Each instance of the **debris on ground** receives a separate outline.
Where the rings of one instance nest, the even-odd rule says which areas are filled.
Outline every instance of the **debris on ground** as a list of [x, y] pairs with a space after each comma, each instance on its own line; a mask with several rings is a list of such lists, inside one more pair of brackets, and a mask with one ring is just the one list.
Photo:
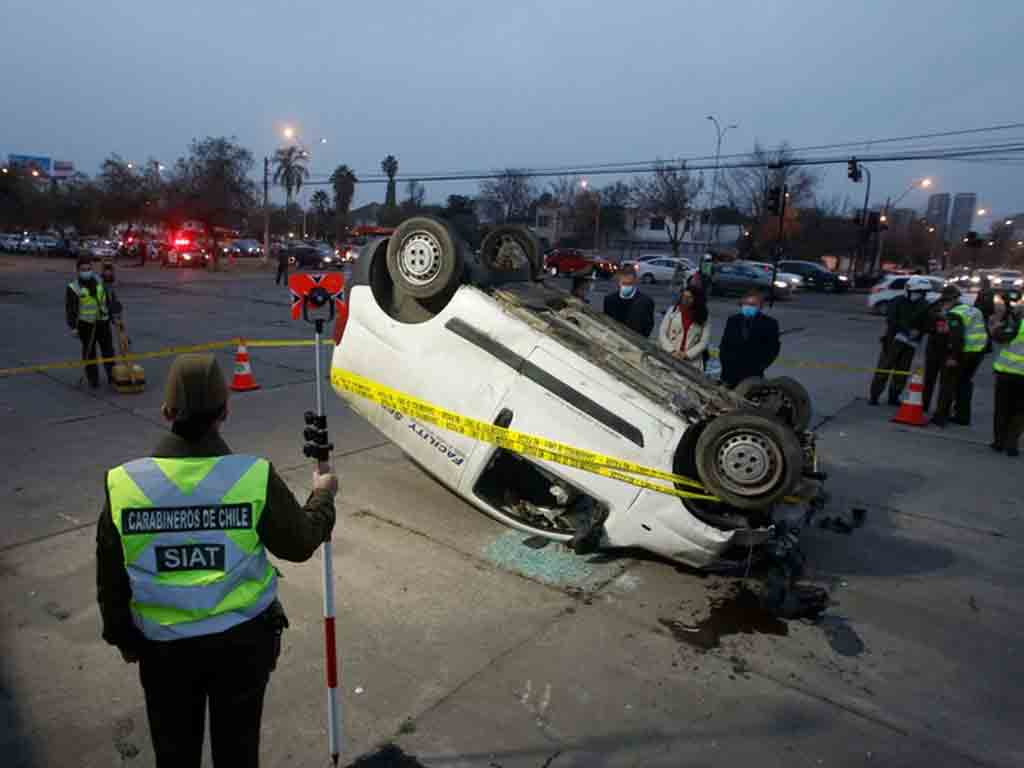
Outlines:
[[818, 527], [827, 530], [844, 534], [850, 534], [854, 529], [862, 527], [866, 519], [866, 510], [862, 508], [853, 508], [849, 514], [840, 513], [823, 516], [818, 519]]
[[818, 623], [822, 628], [831, 647], [839, 655], [850, 657], [855, 657], [864, 652], [865, 646], [862, 640], [853, 628], [848, 623], [845, 618], [837, 616], [822, 616]]
[[676, 639], [703, 652], [719, 647], [721, 638], [739, 634], [765, 634], [779, 636], [788, 636], [788, 627], [784, 621], [765, 611], [761, 604], [760, 596], [745, 585], [740, 585], [729, 592], [711, 598], [709, 615], [694, 624], [662, 618], [657, 621], [669, 630]]
[[70, 612], [59, 605], [58, 603], [52, 601], [46, 603], [44, 606], [44, 610], [51, 616], [55, 618], [59, 621], [64, 621], [70, 617]]
[[413, 756], [407, 754], [395, 744], [386, 744], [375, 751], [359, 757], [346, 768], [427, 768], [424, 764]]

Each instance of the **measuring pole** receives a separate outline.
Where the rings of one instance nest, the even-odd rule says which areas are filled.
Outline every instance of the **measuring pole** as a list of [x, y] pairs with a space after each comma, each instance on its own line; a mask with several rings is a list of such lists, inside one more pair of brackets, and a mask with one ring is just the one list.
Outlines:
[[[333, 446], [328, 442], [323, 401], [321, 350], [325, 320], [322, 316], [313, 318], [309, 317], [309, 304], [313, 305], [315, 309], [329, 308], [329, 320], [334, 318], [334, 298], [319, 284], [303, 298], [303, 314], [307, 322], [313, 322], [315, 329], [315, 371], [316, 413], [307, 412], [305, 416], [307, 427], [304, 433], [307, 440], [304, 450], [305, 455], [318, 461], [318, 471], [325, 473], [330, 471], [329, 456]], [[333, 764], [337, 767], [341, 746], [341, 712], [337, 692], [338, 683], [332, 543], [329, 539], [324, 542], [322, 550], [322, 579], [328, 726], [329, 750]]]

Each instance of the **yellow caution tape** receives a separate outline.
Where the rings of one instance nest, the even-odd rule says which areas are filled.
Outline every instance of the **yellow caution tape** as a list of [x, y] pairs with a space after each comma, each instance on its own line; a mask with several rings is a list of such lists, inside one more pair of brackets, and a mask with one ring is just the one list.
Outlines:
[[[684, 498], [719, 501], [718, 497], [708, 494], [701, 483], [683, 476], [579, 448], [549, 439], [512, 430], [459, 414], [373, 381], [357, 374], [337, 368], [331, 368], [331, 381], [336, 390], [356, 394], [387, 408], [435, 425], [443, 429], [496, 445], [519, 454], [528, 455], [597, 474], [651, 490]], [[642, 478], [649, 477], [696, 489], [701, 492], [685, 491], [651, 482]]]
[[[286, 347], [306, 347], [315, 345], [314, 340], [280, 340], [276, 339], [258, 340], [245, 340], [237, 337], [228, 340], [188, 345], [166, 347], [155, 351], [108, 357], [101, 357], [88, 360], [80, 359], [27, 366], [4, 368], [0, 368], [0, 377], [57, 370], [81, 368], [91, 364], [98, 364], [128, 362], [174, 356], [184, 354], [219, 350], [238, 346], [242, 344], [248, 347], [259, 348]], [[333, 340], [328, 339], [320, 342], [324, 345], [333, 345]]]

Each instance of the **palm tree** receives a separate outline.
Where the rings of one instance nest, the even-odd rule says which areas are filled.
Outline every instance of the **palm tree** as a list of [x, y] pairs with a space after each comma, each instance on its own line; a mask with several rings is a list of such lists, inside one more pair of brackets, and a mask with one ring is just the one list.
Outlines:
[[310, 203], [316, 217], [316, 232], [317, 236], [323, 236], [324, 224], [330, 212], [330, 199], [327, 193], [322, 189], [316, 191], [310, 198]]
[[397, 174], [399, 166], [397, 160], [394, 156], [389, 154], [381, 163], [382, 172], [388, 177], [388, 184], [385, 205], [392, 208], [397, 206], [396, 195], [396, 189], [395, 178]]
[[355, 184], [359, 181], [353, 171], [346, 165], [340, 165], [333, 172], [329, 180], [333, 188], [335, 206], [339, 227], [343, 228], [347, 223], [348, 214], [354, 196]]
[[309, 171], [305, 164], [309, 154], [298, 147], [291, 146], [278, 149], [274, 156], [275, 169], [273, 179], [274, 183], [285, 187], [287, 199], [287, 206], [291, 206], [293, 194], [299, 192], [305, 179], [309, 177]]

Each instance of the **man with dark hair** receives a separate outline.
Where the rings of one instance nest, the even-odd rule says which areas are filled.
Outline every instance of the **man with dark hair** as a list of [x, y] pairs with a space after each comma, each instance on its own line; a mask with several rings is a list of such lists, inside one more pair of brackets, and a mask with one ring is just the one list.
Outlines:
[[[104, 358], [112, 358], [114, 354], [110, 323], [111, 312], [110, 299], [104, 284], [93, 271], [93, 261], [89, 255], [81, 255], [77, 261], [78, 277], [67, 285], [65, 306], [67, 323], [73, 334], [78, 336], [81, 343], [83, 361], [96, 361], [98, 347]], [[92, 362], [84, 367], [89, 384], [93, 388], [99, 387], [99, 375], [96, 363]], [[112, 384], [113, 361], [104, 362], [108, 383]]]
[[778, 321], [763, 313], [763, 294], [754, 288], [742, 298], [739, 312], [729, 317], [719, 348], [722, 382], [732, 388], [749, 377], [763, 377], [766, 370], [776, 359], [781, 347]]
[[636, 273], [632, 267], [625, 267], [617, 271], [618, 291], [605, 296], [603, 307], [605, 314], [615, 319], [643, 337], [649, 337], [654, 327], [654, 303], [652, 299], [638, 290]]
[[213, 766], [257, 766], [264, 692], [280, 652], [281, 632], [288, 624], [277, 598], [277, 574], [266, 553], [293, 562], [307, 561], [323, 541], [329, 540], [334, 524], [338, 480], [326, 463], [313, 472], [312, 492], [304, 505], [300, 505], [268, 460], [232, 453], [218, 432], [228, 414], [228, 388], [214, 355], [193, 354], [177, 357], [169, 371], [162, 414], [172, 427], [150, 456], [117, 467], [106, 474], [106, 503], [97, 526], [97, 584], [104, 639], [118, 648], [126, 663], [138, 662], [157, 768], [200, 768], [208, 701]]

